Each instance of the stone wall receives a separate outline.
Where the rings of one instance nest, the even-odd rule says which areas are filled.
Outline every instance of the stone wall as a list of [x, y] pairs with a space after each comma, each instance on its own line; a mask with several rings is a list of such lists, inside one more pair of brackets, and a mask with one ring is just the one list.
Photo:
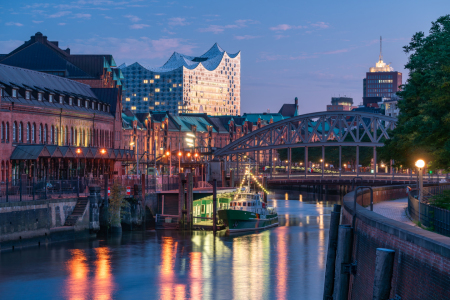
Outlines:
[[[373, 286], [376, 256], [376, 248], [387, 248], [396, 250], [390, 299], [450, 299], [450, 238], [384, 217], [357, 205], [357, 210], [352, 260], [357, 262], [357, 274], [351, 276], [350, 291], [351, 299], [372, 299]], [[374, 202], [380, 202], [406, 196], [406, 185], [398, 186], [374, 188]], [[354, 193], [352, 192], [344, 196], [344, 206], [342, 220], [342, 224], [352, 224], [353, 202]], [[369, 196], [366, 192], [364, 198], [368, 199], [363, 205], [369, 205]], [[357, 202], [362, 203], [360, 195]]]
[[86, 230], [86, 224], [89, 229], [89, 213], [87, 213], [87, 223], [85, 215], [77, 226], [63, 226], [67, 217], [72, 213], [77, 201], [76, 197], [72, 199], [57, 199], [16, 202], [0, 203], [0, 250], [10, 250], [18, 247], [38, 245], [58, 240], [70, 239]]

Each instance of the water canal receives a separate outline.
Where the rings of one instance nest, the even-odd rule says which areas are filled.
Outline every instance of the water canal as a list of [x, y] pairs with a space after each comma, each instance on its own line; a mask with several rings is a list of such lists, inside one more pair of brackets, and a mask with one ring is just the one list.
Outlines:
[[191, 234], [173, 231], [154, 231], [125, 233], [120, 237], [78, 242], [70, 242], [0, 253], [0, 299], [7, 299], [223, 299], [321, 299], [322, 295], [328, 236], [329, 215], [333, 204], [339, 200], [339, 196], [319, 195], [295, 192], [271, 194], [269, 204], [277, 207], [281, 226], [263, 232], [228, 236], [220, 233], [214, 238], [213, 233], [198, 231]]

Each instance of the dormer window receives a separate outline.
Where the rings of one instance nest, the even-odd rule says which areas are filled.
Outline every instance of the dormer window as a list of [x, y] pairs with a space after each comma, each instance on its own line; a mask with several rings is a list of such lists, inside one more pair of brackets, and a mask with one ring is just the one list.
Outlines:
[[30, 100], [30, 91], [25, 91], [25, 99]]
[[89, 103], [87, 99], [85, 102], [85, 108], [89, 108]]
[[95, 109], [95, 104], [96, 103], [92, 102], [92, 109]]
[[78, 99], [78, 105], [80, 108], [81, 104], [81, 99]]
[[69, 100], [69, 105], [73, 105], [73, 98], [70, 97]]
[[59, 96], [59, 103], [62, 104], [63, 104], [63, 101], [64, 97], [63, 96]]
[[17, 90], [16, 89], [12, 89], [12, 97], [17, 98]]
[[107, 111], [109, 114], [110, 110], [110, 107], [108, 105], [107, 107]]
[[42, 93], [38, 93], [38, 100], [41, 101], [42, 101], [43, 97], [43, 94]]
[[101, 105], [102, 104], [98, 103], [98, 110], [101, 111]]
[[53, 96], [51, 93], [49, 96], [49, 102], [51, 102], [52, 104], [53, 100]]

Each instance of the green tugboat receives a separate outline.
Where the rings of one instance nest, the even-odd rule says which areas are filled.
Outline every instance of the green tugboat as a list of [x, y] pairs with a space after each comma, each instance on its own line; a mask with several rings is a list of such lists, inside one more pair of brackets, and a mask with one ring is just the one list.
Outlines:
[[[261, 230], [272, 227], [278, 226], [278, 216], [275, 208], [266, 206], [268, 205], [263, 201], [262, 194], [250, 190], [250, 176], [254, 179], [258, 185], [262, 187], [254, 175], [248, 171], [237, 194], [235, 196], [228, 209], [223, 209], [218, 211], [219, 219], [227, 226], [227, 231], [231, 233], [238, 232]], [[241, 187], [247, 176], [248, 183], [248, 187]]]

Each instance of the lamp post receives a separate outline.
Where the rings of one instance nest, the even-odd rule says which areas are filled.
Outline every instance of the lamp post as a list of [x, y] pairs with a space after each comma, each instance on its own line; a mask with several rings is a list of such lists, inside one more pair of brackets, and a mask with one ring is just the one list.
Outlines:
[[[139, 159], [138, 138], [136, 138], [136, 151], [137, 159], [136, 174], [139, 175]], [[134, 146], [135, 144], [134, 142], [130, 142], [130, 146]]]
[[169, 176], [172, 176], [172, 172], [171, 167], [172, 166], [171, 161], [171, 151], [169, 150], [170, 151], [166, 151], [166, 156], [168, 157], [169, 163]]
[[416, 161], [415, 166], [418, 168], [419, 172], [419, 223], [421, 220], [421, 204], [423, 196], [423, 169], [425, 165], [425, 162], [421, 159], [420, 159]]

